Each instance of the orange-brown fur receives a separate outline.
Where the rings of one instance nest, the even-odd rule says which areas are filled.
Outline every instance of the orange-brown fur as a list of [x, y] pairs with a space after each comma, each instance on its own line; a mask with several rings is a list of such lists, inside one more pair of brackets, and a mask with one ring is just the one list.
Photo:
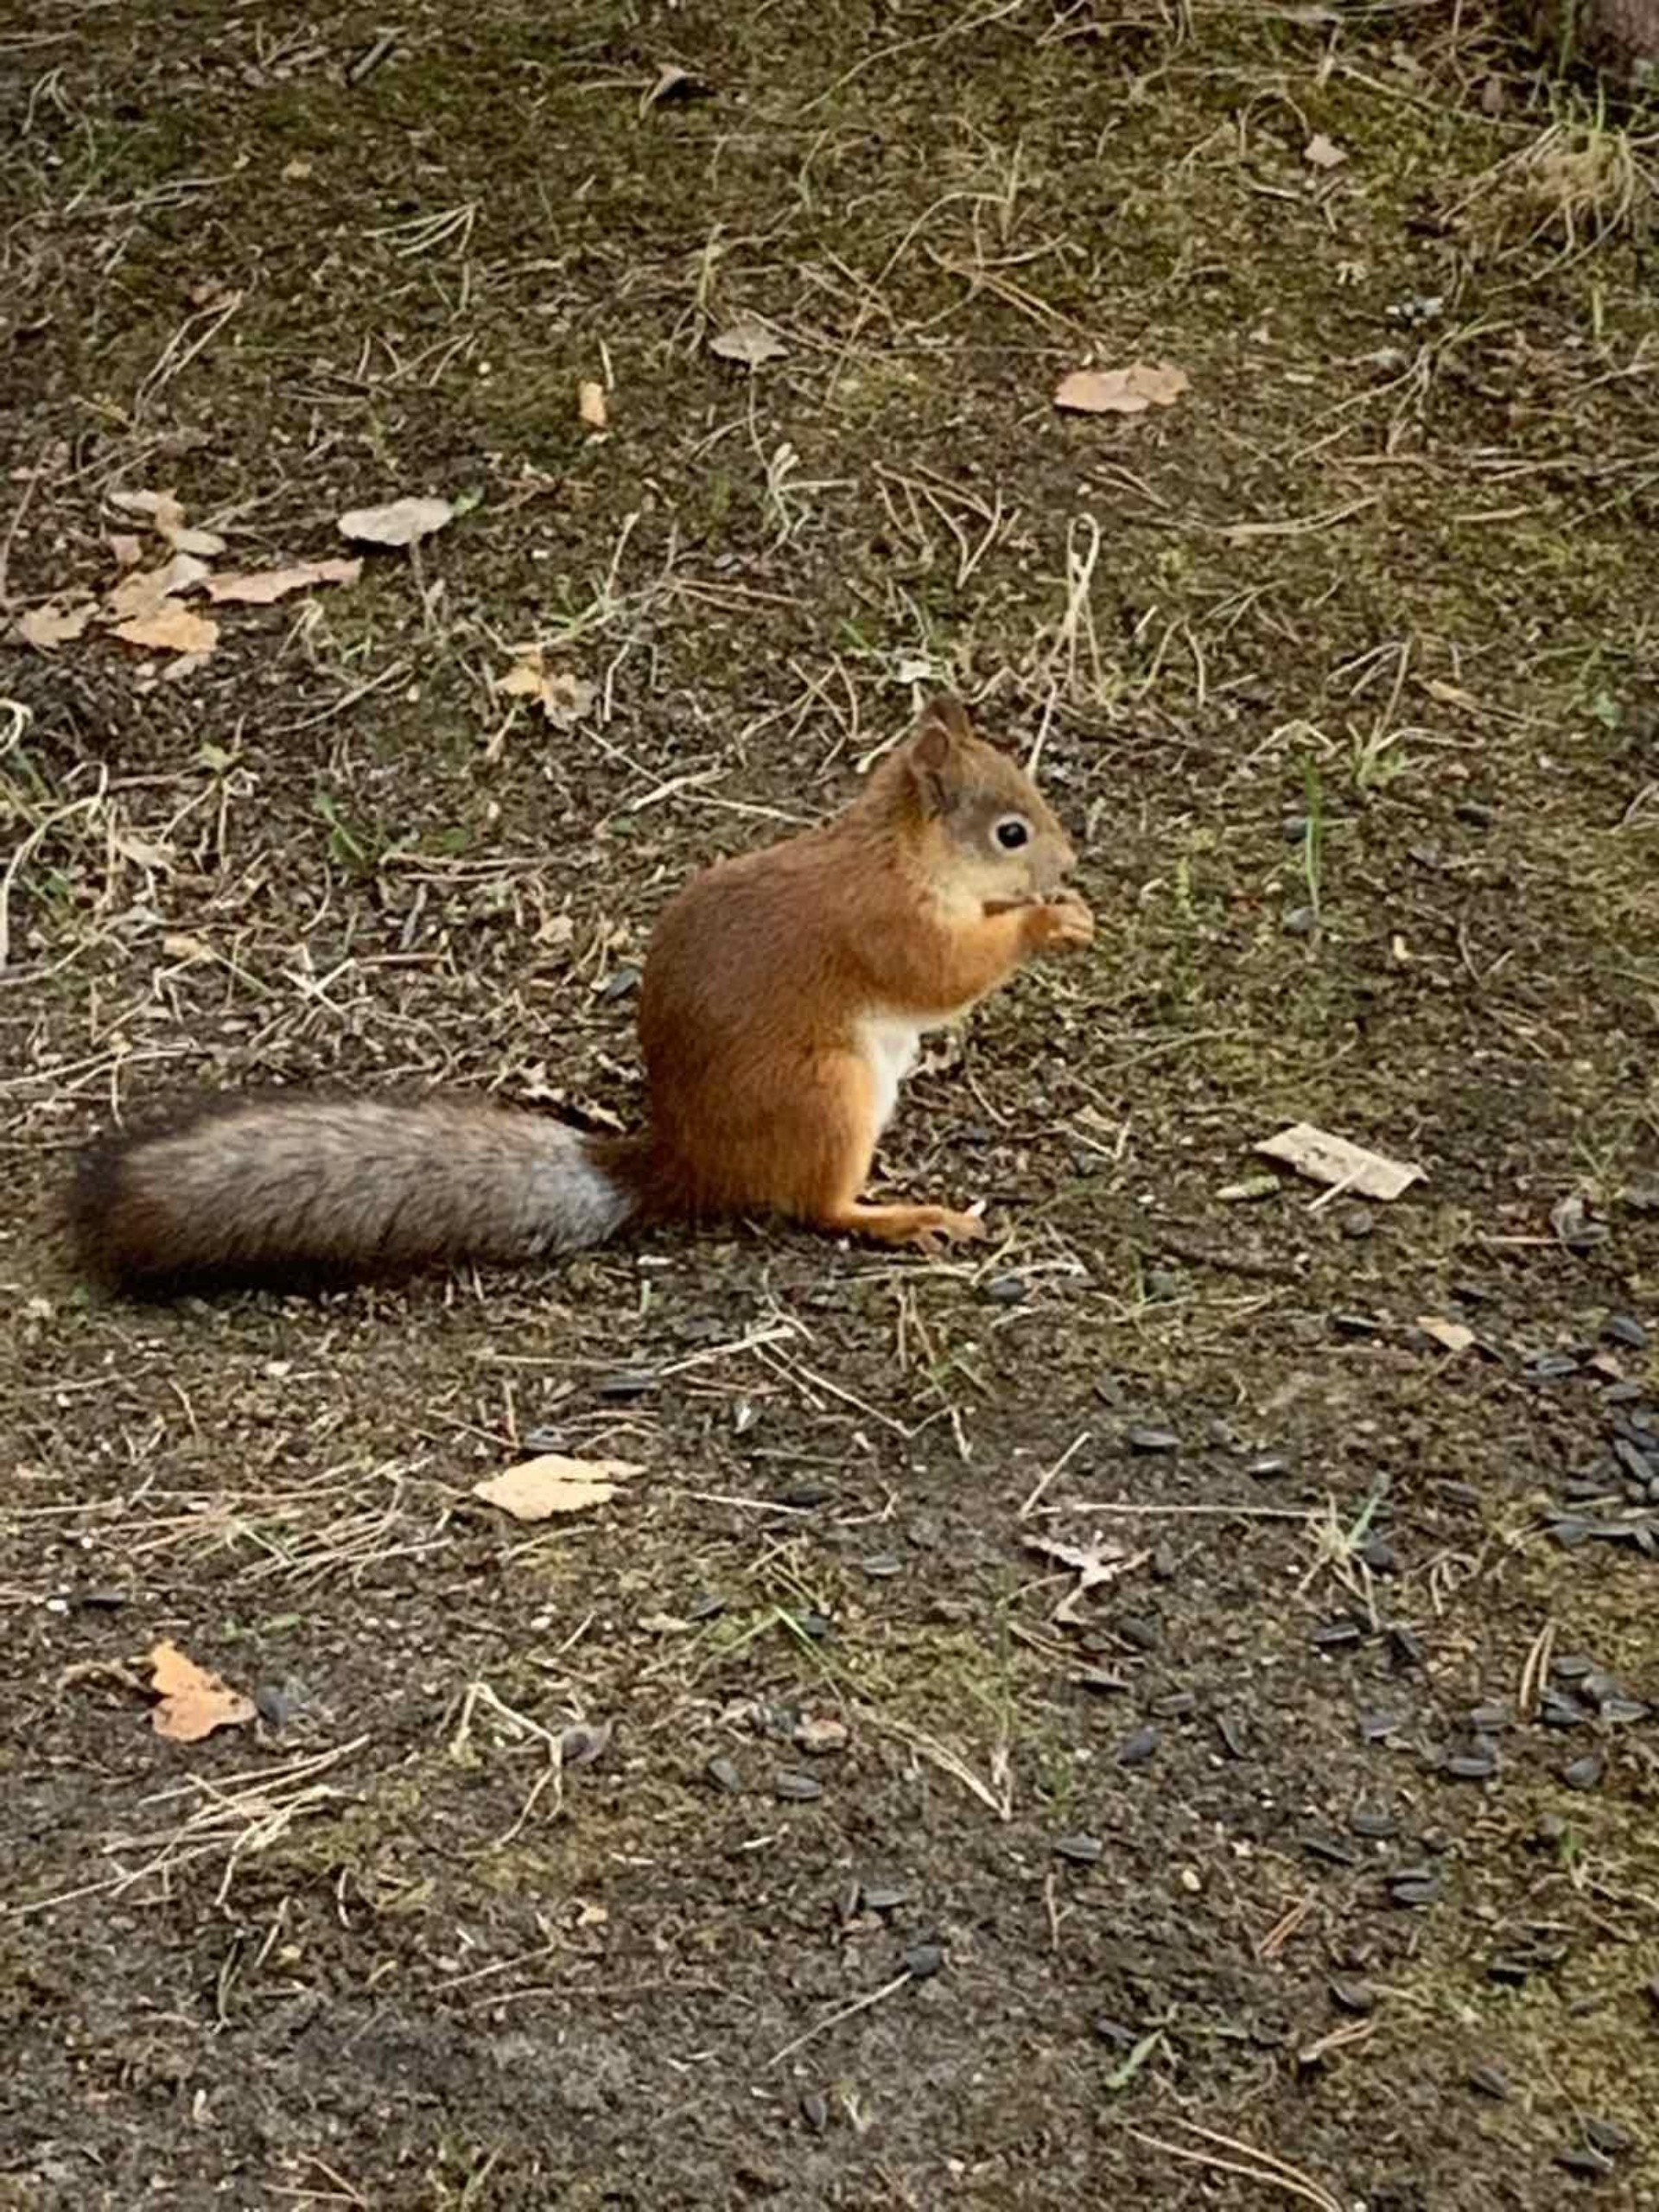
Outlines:
[[[983, 1234], [977, 1217], [932, 1205], [868, 1205], [859, 1199], [898, 1077], [885, 1055], [896, 1038], [894, 1066], [911, 1030], [964, 1012], [1038, 949], [1087, 944], [1093, 931], [1087, 907], [1059, 887], [1074, 858], [1063, 830], [1021, 769], [974, 736], [959, 704], [934, 701], [912, 738], [881, 764], [855, 802], [826, 826], [708, 869], [686, 886], [660, 918], [645, 969], [638, 1019], [651, 1096], [649, 1128], [634, 1139], [589, 1140], [542, 1117], [467, 1104], [337, 1102], [277, 1096], [215, 1108], [158, 1134], [122, 1139], [89, 1156], [73, 1211], [83, 1260], [107, 1279], [137, 1288], [190, 1280], [375, 1273], [445, 1259], [526, 1260], [606, 1237], [626, 1220], [767, 1212], [889, 1243], [944, 1243]], [[1019, 853], [1001, 849], [996, 828], [1016, 817], [1030, 832]]]

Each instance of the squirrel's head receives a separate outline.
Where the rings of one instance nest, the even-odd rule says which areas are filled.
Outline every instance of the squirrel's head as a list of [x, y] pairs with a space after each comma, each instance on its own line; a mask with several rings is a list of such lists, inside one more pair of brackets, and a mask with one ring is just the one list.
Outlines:
[[992, 906], [1051, 897], [1076, 863], [1076, 854], [1060, 823], [1023, 768], [975, 734], [964, 708], [957, 697], [942, 693], [928, 702], [912, 734], [892, 759], [912, 804], [930, 829], [931, 870], [950, 895]]

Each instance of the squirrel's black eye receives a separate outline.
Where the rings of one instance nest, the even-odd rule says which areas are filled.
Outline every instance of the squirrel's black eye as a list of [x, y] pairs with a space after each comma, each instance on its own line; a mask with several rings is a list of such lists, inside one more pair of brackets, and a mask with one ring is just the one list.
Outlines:
[[1021, 849], [1028, 843], [1030, 836], [1029, 825], [1021, 818], [1011, 816], [998, 822], [994, 832], [997, 843], [1005, 850], [1012, 852]]

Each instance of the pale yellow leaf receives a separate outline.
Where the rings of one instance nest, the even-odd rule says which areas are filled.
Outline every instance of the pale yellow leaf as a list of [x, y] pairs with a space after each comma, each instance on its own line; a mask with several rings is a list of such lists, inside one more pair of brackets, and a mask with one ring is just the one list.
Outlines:
[[1475, 1332], [1465, 1324], [1433, 1316], [1419, 1316], [1416, 1325], [1448, 1352], [1462, 1354], [1476, 1344]]
[[209, 559], [215, 557], [226, 550], [226, 540], [212, 531], [193, 527], [163, 528], [162, 534], [175, 551]]
[[174, 602], [149, 615], [140, 616], [115, 626], [113, 634], [129, 643], [143, 648], [180, 654], [206, 655], [213, 650], [218, 641], [219, 626], [214, 620]]
[[110, 504], [123, 512], [147, 518], [162, 535], [185, 525], [185, 512], [174, 493], [168, 490], [161, 492], [112, 492], [107, 495]]
[[602, 385], [590, 378], [579, 381], [577, 391], [579, 418], [586, 427], [595, 431], [604, 431], [608, 426], [608, 409], [607, 393]]
[[90, 600], [70, 604], [54, 601], [26, 611], [18, 620], [17, 629], [23, 641], [42, 653], [54, 652], [61, 645], [79, 639], [98, 612], [97, 602]]
[[257, 605], [270, 605], [296, 591], [324, 584], [353, 585], [359, 580], [363, 563], [358, 558], [336, 557], [268, 570], [215, 575], [207, 580], [206, 589], [210, 601]]
[[1141, 414], [1153, 406], [1172, 406], [1189, 387], [1189, 378], [1182, 369], [1167, 362], [1152, 364], [1136, 362], [1122, 368], [1105, 370], [1093, 369], [1071, 372], [1063, 378], [1055, 393], [1055, 404], [1065, 410], [1089, 413]]
[[539, 696], [543, 679], [540, 666], [531, 661], [519, 661], [506, 674], [495, 681], [495, 690], [510, 696]]
[[450, 502], [441, 498], [410, 496], [379, 507], [350, 511], [339, 518], [337, 526], [342, 535], [351, 540], [395, 548], [410, 547], [449, 524], [455, 512]]
[[643, 1471], [638, 1465], [614, 1459], [584, 1460], [550, 1452], [524, 1461], [473, 1485], [474, 1494], [522, 1522], [537, 1522], [605, 1503], [615, 1497], [619, 1484]]
[[710, 341], [710, 351], [719, 357], [753, 369], [769, 360], [786, 355], [787, 346], [772, 332], [758, 323], [744, 321], [717, 334]]
[[1344, 1139], [1303, 1122], [1254, 1146], [1255, 1152], [1283, 1163], [1313, 1181], [1384, 1202], [1398, 1198], [1408, 1187], [1425, 1176], [1421, 1166], [1397, 1162]]
[[160, 1700], [152, 1715], [156, 1732], [175, 1742], [196, 1742], [222, 1726], [246, 1725], [256, 1717], [253, 1700], [229, 1688], [219, 1676], [198, 1666], [169, 1641], [158, 1642], [149, 1655], [153, 1689]]

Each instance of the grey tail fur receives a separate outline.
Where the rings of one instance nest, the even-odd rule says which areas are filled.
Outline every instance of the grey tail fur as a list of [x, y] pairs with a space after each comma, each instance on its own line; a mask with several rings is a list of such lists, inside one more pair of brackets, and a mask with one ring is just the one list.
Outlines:
[[597, 1140], [537, 1114], [440, 1099], [394, 1103], [279, 1095], [213, 1103], [162, 1129], [106, 1141], [85, 1157], [69, 1205], [73, 1234], [84, 1269], [111, 1287], [152, 1295], [235, 1283], [295, 1287], [399, 1274], [445, 1262], [524, 1262], [606, 1241], [639, 1213], [647, 1140]]

